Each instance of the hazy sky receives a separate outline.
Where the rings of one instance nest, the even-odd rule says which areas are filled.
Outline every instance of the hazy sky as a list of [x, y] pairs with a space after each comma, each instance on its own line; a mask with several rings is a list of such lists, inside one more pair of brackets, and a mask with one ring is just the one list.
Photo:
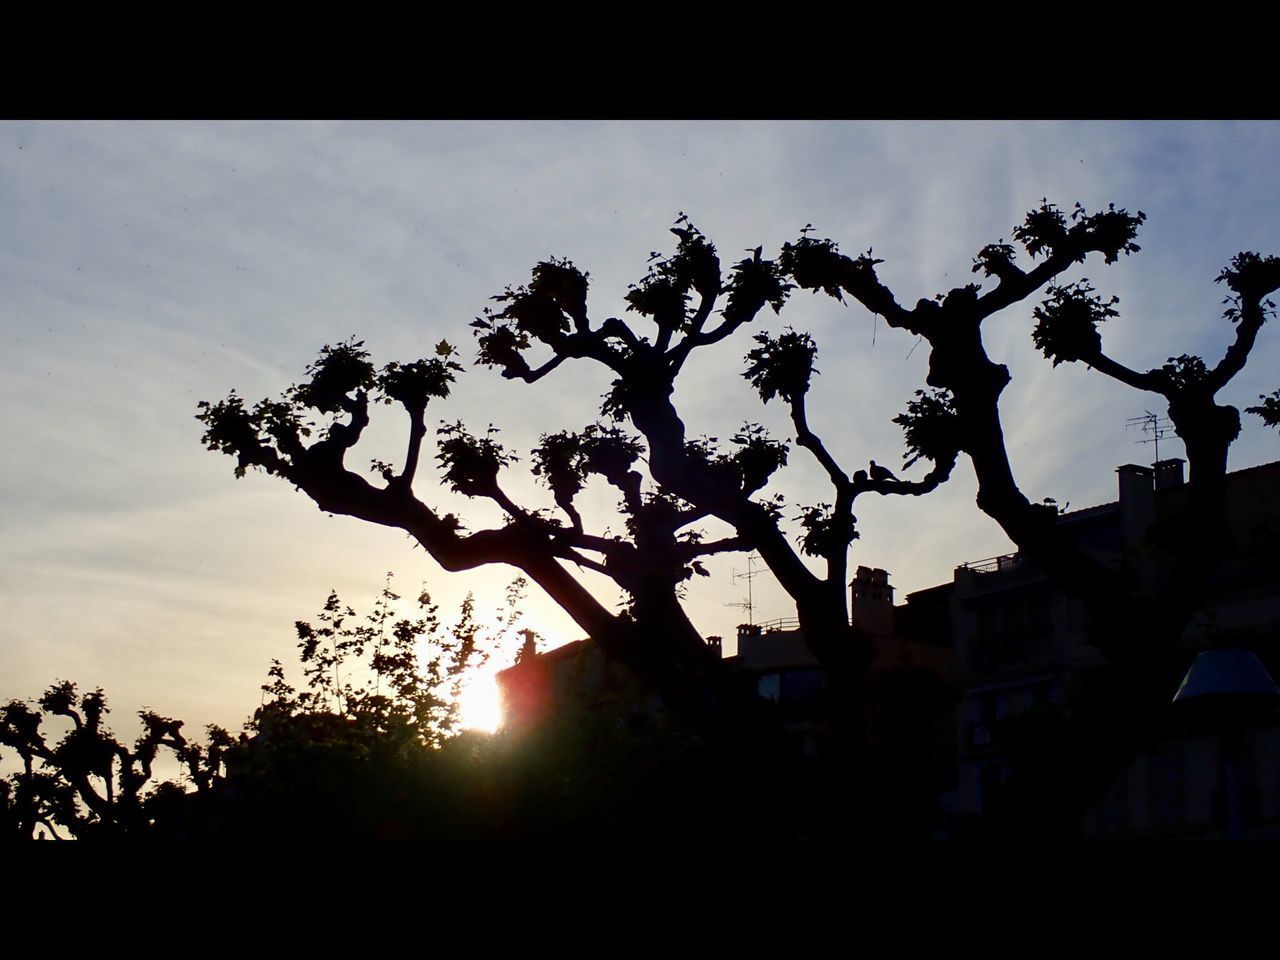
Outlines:
[[[34, 696], [57, 676], [107, 689], [119, 730], [141, 705], [186, 718], [191, 728], [213, 721], [236, 727], [253, 708], [270, 658], [294, 662], [293, 620], [313, 616], [330, 589], [367, 608], [389, 569], [406, 595], [424, 580], [447, 612], [471, 589], [485, 610], [495, 607], [514, 571], [501, 568], [446, 575], [402, 533], [323, 513], [286, 483], [257, 473], [235, 481], [232, 459], [202, 450], [195, 404], [237, 391], [253, 401], [296, 383], [320, 346], [357, 334], [379, 362], [417, 359], [443, 337], [475, 356], [468, 324], [505, 285], [524, 281], [538, 259], [565, 255], [590, 272], [592, 316], [622, 315], [626, 286], [642, 277], [649, 251], [673, 249], [668, 228], [682, 210], [716, 243], [726, 265], [761, 243], [769, 256], [809, 222], [852, 254], [874, 247], [882, 277], [906, 304], [969, 280], [973, 254], [1003, 237], [1039, 199], [1146, 211], [1141, 253], [1106, 269], [1096, 261], [1073, 273], [1120, 297], [1121, 317], [1103, 330], [1107, 352], [1142, 370], [1183, 352], [1217, 358], [1232, 334], [1214, 277], [1236, 251], [1280, 252], [1280, 126], [1273, 123], [11, 123], [0, 125], [0, 324], [0, 439], [0, 698]], [[988, 350], [1015, 375], [1003, 403], [1011, 453], [1027, 494], [1082, 506], [1114, 499], [1114, 466], [1152, 458], [1124, 423], [1153, 402], [1074, 365], [1054, 369], [1031, 349], [1028, 302], [989, 323]], [[926, 350], [863, 311], [800, 293], [778, 317], [763, 313], [756, 328], [809, 330], [821, 345], [810, 419], [847, 468], [901, 463], [901, 433], [891, 421], [924, 378]], [[861, 499], [853, 562], [888, 568], [899, 595], [949, 579], [954, 565], [1011, 549], [993, 522], [975, 509], [971, 467], [963, 460], [950, 484], [928, 498]], [[526, 501], [552, 502], [527, 476], [527, 453], [541, 432], [591, 423], [609, 378], [579, 366], [528, 388], [474, 367], [430, 417], [494, 425], [523, 458], [506, 483]], [[676, 396], [691, 433], [724, 436], [749, 418], [789, 437], [782, 409], [762, 408], [740, 376], [750, 328], [690, 366]], [[724, 558], [690, 591], [691, 612], [704, 633], [732, 636], [745, 586], [730, 577], [742, 558]], [[1225, 396], [1242, 407], [1280, 385], [1280, 330], [1265, 328], [1247, 370]], [[402, 456], [404, 414], [383, 407], [349, 465]], [[774, 485], [793, 505], [831, 498], [800, 450]], [[1234, 470], [1280, 457], [1278, 438], [1250, 417], [1230, 461]], [[525, 604], [529, 623], [557, 644], [581, 634], [553, 605], [535, 592]], [[418, 478], [419, 496], [460, 513], [474, 529], [493, 521], [494, 512], [448, 497], [430, 472]], [[755, 581], [756, 619], [795, 615], [782, 593], [762, 576]], [[603, 525], [613, 496], [594, 496]]]

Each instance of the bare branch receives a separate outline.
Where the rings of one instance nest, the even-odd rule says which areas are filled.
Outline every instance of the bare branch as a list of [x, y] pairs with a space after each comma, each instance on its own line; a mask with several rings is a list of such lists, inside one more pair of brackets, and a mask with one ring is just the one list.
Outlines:
[[556, 369], [567, 358], [566, 354], [558, 353], [534, 370], [525, 364], [520, 368], [510, 366], [502, 368], [502, 376], [506, 379], [518, 379], [528, 383], [536, 382]]
[[741, 536], [730, 536], [713, 541], [691, 542], [682, 545], [682, 552], [686, 560], [697, 557], [713, 555], [726, 552], [744, 551], [748, 549], [747, 542]]
[[1114, 360], [1100, 350], [1092, 355], [1082, 358], [1089, 366], [1110, 377], [1133, 388], [1168, 396], [1167, 381], [1153, 371], [1138, 372]]
[[831, 482], [838, 492], [850, 484], [849, 476], [838, 464], [817, 435], [812, 432], [807, 422], [806, 403], [806, 394], [798, 394], [790, 402], [791, 418], [797, 432], [796, 443], [810, 451], [826, 472]]

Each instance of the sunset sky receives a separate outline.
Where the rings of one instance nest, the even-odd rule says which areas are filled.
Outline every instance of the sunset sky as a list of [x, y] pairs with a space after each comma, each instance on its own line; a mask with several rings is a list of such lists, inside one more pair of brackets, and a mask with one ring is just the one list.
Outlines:
[[[1119, 297], [1121, 317], [1102, 330], [1108, 353], [1141, 370], [1186, 352], [1217, 360], [1232, 334], [1214, 277], [1238, 250], [1280, 253], [1280, 125], [1273, 123], [854, 123], [850, 122], [32, 123], [0, 123], [0, 391], [0, 699], [34, 697], [57, 677], [107, 690], [117, 730], [132, 734], [129, 718], [142, 705], [189, 721], [238, 727], [254, 707], [270, 658], [294, 663], [293, 621], [314, 616], [330, 590], [367, 609], [390, 569], [406, 596], [425, 581], [447, 615], [473, 590], [482, 612], [496, 609], [514, 570], [445, 574], [403, 533], [324, 513], [285, 482], [257, 473], [236, 481], [231, 459], [202, 449], [196, 404], [236, 391], [254, 401], [297, 382], [322, 345], [357, 335], [379, 364], [425, 357], [442, 337], [458, 346], [469, 368], [449, 400], [429, 408], [427, 417], [494, 426], [521, 457], [504, 482], [525, 503], [552, 504], [528, 473], [528, 451], [542, 433], [592, 423], [610, 378], [587, 365], [566, 366], [535, 386], [510, 383], [476, 366], [469, 322], [507, 285], [526, 281], [537, 260], [563, 255], [590, 273], [592, 316], [623, 315], [626, 287], [644, 274], [649, 253], [674, 249], [668, 229], [682, 210], [717, 246], [726, 266], [760, 243], [771, 257], [808, 222], [851, 254], [873, 248], [882, 278], [905, 304], [970, 281], [973, 254], [1009, 231], [1040, 200], [1145, 211], [1140, 253], [1107, 268], [1095, 260], [1072, 273]], [[803, 294], [689, 365], [676, 396], [690, 433], [726, 437], [747, 419], [790, 437], [782, 409], [762, 406], [740, 375], [752, 333], [792, 325], [821, 345], [810, 420], [848, 470], [902, 462], [901, 431], [891, 421], [923, 381], [927, 349], [862, 310]], [[1114, 499], [1116, 465], [1153, 459], [1124, 422], [1159, 406], [1075, 364], [1054, 369], [1031, 348], [1030, 300], [987, 325], [988, 349], [1015, 377], [1003, 400], [1009, 446], [1026, 493], [1079, 507]], [[971, 468], [963, 460], [948, 486], [927, 498], [861, 499], [853, 563], [887, 567], [899, 595], [949, 579], [954, 565], [1012, 549], [991, 520], [976, 510]], [[690, 590], [689, 607], [702, 632], [732, 637], [746, 587], [730, 575], [746, 561], [725, 556]], [[1269, 327], [1225, 399], [1242, 407], [1280, 386], [1280, 330]], [[373, 457], [399, 461], [407, 425], [399, 408], [384, 407], [347, 463], [362, 470]], [[771, 486], [793, 504], [832, 499], [800, 450]], [[1280, 459], [1280, 437], [1250, 416], [1231, 456], [1232, 470]], [[450, 496], [431, 471], [419, 474], [417, 494], [481, 527], [497, 521], [496, 511]], [[555, 645], [582, 634], [549, 600], [531, 590], [525, 621]], [[784, 594], [764, 576], [755, 579], [756, 620], [795, 615]], [[611, 494], [594, 493], [596, 529], [610, 524]], [[588, 578], [612, 605], [616, 588]], [[1160, 453], [1181, 455], [1175, 438]]]

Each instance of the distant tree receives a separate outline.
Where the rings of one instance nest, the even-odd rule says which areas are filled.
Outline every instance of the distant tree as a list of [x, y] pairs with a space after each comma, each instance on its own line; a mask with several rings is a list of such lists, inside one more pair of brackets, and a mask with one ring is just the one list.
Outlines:
[[[43, 828], [51, 838], [96, 838], [139, 833], [152, 827], [157, 810], [164, 807], [174, 792], [184, 789], [171, 781], [153, 784], [153, 764], [161, 748], [169, 750], [181, 764], [199, 794], [211, 791], [223, 772], [226, 755], [235, 742], [224, 729], [211, 725], [207, 731], [207, 744], [190, 743], [181, 732], [184, 723], [146, 710], [138, 712], [145, 730], [131, 749], [114, 737], [102, 720], [109, 707], [101, 689], [80, 695], [72, 682], [58, 681], [43, 694], [36, 709], [21, 701], [11, 701], [0, 709], [0, 745], [14, 749], [22, 763], [22, 772], [9, 776], [0, 797], [8, 812], [6, 824], [13, 838], [32, 838]], [[71, 728], [54, 744], [43, 727], [46, 720], [57, 716], [71, 721]]]
[[442, 624], [437, 607], [424, 590], [416, 599], [416, 616], [399, 616], [389, 578], [371, 612], [361, 619], [332, 592], [314, 622], [297, 621], [299, 661], [307, 683], [302, 691], [289, 684], [280, 661], [273, 661], [262, 689], [264, 700], [227, 765], [227, 795], [214, 811], [202, 815], [201, 830], [238, 836], [304, 836], [319, 831], [331, 837], [402, 839], [444, 835], [467, 819], [464, 801], [473, 771], [453, 769], [454, 755], [443, 756], [441, 748], [459, 735], [460, 696], [466, 682], [490, 657], [519, 620], [524, 581], [513, 581], [491, 628], [477, 622], [473, 598], [467, 596], [453, 625]]
[[[401, 836], [442, 830], [440, 809], [418, 799], [441, 784], [439, 749], [459, 732], [459, 696], [466, 681], [489, 657], [518, 620], [524, 581], [513, 581], [493, 626], [485, 629], [476, 620], [473, 599], [464, 600], [457, 622], [446, 628], [426, 591], [419, 594], [417, 618], [398, 617], [389, 578], [371, 612], [362, 619], [332, 593], [314, 622], [296, 622], [305, 689], [291, 687], [279, 660], [271, 663], [261, 705], [238, 738], [211, 724], [205, 745], [186, 740], [181, 722], [144, 710], [138, 714], [145, 729], [131, 749], [116, 739], [102, 721], [108, 707], [101, 689], [81, 695], [71, 682], [56, 682], [33, 706], [15, 700], [0, 708], [0, 745], [15, 750], [23, 768], [0, 783], [0, 823], [8, 839], [31, 839], [43, 831], [53, 838], [95, 839], [116, 836], [300, 836], [319, 828], [334, 836]], [[154, 781], [154, 761], [163, 747], [179, 761], [184, 781]], [[71, 721], [70, 729], [54, 744], [42, 725], [51, 717]], [[459, 803], [467, 783], [453, 775], [440, 795]]]

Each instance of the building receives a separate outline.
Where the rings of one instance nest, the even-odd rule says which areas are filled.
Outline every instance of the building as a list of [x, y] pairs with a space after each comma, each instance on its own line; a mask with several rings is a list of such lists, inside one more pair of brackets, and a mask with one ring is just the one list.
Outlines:
[[[868, 679], [868, 733], [872, 743], [886, 743], [903, 733], [920, 709], [937, 713], [940, 741], [950, 745], [950, 700], [954, 674], [948, 602], [951, 585], [944, 585], [908, 595], [906, 605], [894, 606], [894, 590], [886, 570], [859, 565], [850, 584], [851, 626], [871, 640], [872, 658]], [[726, 660], [729, 668], [751, 676], [761, 697], [778, 705], [786, 732], [796, 740], [798, 748], [805, 756], [820, 756], [828, 732], [826, 702], [827, 683], [822, 669], [808, 647], [796, 619], [779, 619], [760, 624], [745, 624], [738, 627], [738, 654]]]
[[[1052, 717], [1056, 706], [1081, 692], [1107, 663], [1089, 643], [1084, 609], [1017, 553], [961, 565], [955, 571], [951, 601], [959, 697], [957, 759], [958, 811], [961, 816], [982, 814], [1010, 772], [1006, 748], [1010, 737]], [[1183, 638], [1188, 650], [1236, 647], [1255, 651], [1274, 675], [1280, 662], [1280, 468], [1280, 461], [1228, 474], [1228, 522], [1237, 547], [1230, 557], [1220, 558], [1202, 584], [1203, 608]], [[1222, 739], [1209, 726], [1171, 726], [1168, 738], [1136, 759], [1085, 818], [1080, 829], [1085, 836], [1200, 835], [1222, 830], [1226, 790]], [[1128, 565], [1141, 578], [1159, 573], [1150, 538], [1162, 519], [1178, 515], [1187, 497], [1182, 461], [1175, 458], [1147, 467], [1129, 464], [1118, 468], [1117, 500], [1064, 514], [1059, 522], [1086, 551], [1103, 562]], [[1260, 721], [1244, 737], [1241, 766], [1249, 803], [1246, 818], [1254, 835], [1280, 835], [1280, 718]]]
[[603, 710], [623, 704], [628, 710], [651, 714], [660, 708], [658, 698], [641, 683], [630, 669], [607, 655], [600, 646], [589, 639], [578, 640], [541, 653], [535, 653], [530, 636], [516, 665], [497, 673], [497, 679], [503, 703], [504, 726], [509, 729], [528, 729], [541, 722], [550, 712], [567, 704], [589, 711]]

